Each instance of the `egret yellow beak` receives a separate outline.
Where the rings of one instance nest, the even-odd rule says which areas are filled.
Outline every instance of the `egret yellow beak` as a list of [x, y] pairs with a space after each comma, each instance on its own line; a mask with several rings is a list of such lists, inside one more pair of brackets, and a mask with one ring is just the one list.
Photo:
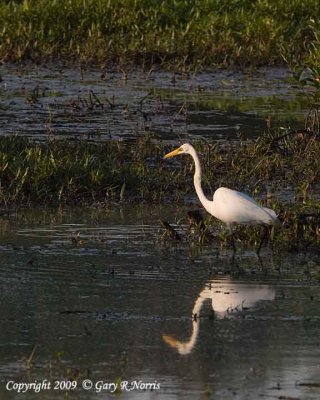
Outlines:
[[169, 153], [167, 153], [164, 157], [164, 159], [173, 157], [181, 153], [181, 149], [180, 147], [174, 150]]

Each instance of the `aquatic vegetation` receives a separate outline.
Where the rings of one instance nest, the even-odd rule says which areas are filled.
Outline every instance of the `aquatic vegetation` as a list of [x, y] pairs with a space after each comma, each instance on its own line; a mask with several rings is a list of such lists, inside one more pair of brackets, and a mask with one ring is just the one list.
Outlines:
[[207, 0], [194, 1], [186, 0], [173, 2], [144, 0], [135, 1], [127, 0], [116, 1], [112, 0], [28, 0], [22, 1], [13, 0], [0, 3], [1, 38], [0, 45], [0, 56], [3, 61], [42, 60], [62, 58], [71, 61], [107, 63], [115, 63], [121, 67], [125, 77], [127, 64], [139, 64], [149, 67], [153, 64], [160, 64], [173, 67], [181, 73], [188, 73], [188, 64], [196, 67], [205, 66], [271, 65], [285, 61], [293, 65], [306, 63], [313, 65], [319, 61], [319, 3], [315, 0], [284, 3], [277, 0], [253, 2], [233, 0], [226, 2]]
[[127, 148], [128, 146], [120, 142], [112, 142], [100, 145], [91, 144], [83, 142], [51, 141], [41, 144], [17, 137], [8, 137], [0, 139], [1, 191], [1, 202], [5, 204], [17, 202], [28, 202], [36, 201], [40, 203], [50, 203], [71, 201], [74, 203], [81, 202], [85, 199], [92, 201], [113, 198], [120, 195], [121, 188], [126, 181], [127, 187], [134, 187], [140, 172], [139, 161], [134, 167], [125, 161], [130, 161], [130, 153]]
[[[49, 140], [41, 143], [17, 136], [0, 137], [0, 203], [2, 207], [27, 204], [46, 205], [93, 205], [103, 207], [111, 207], [124, 201], [128, 203], [185, 203], [195, 198], [192, 180], [192, 164], [188, 158], [164, 162], [163, 157], [170, 149], [158, 141], [153, 141], [151, 135], [141, 136], [130, 142], [112, 141], [101, 143], [93, 143], [85, 141]], [[320, 168], [320, 144], [319, 137], [308, 130], [296, 131], [286, 131], [276, 129], [269, 131], [254, 141], [222, 142], [195, 142], [195, 148], [200, 152], [204, 170], [203, 177], [205, 192], [213, 193], [215, 188], [222, 186], [239, 190], [254, 196], [262, 205], [277, 211], [284, 227], [274, 234], [274, 241], [281, 240], [291, 243], [294, 250], [302, 246], [311, 245], [320, 240], [320, 204], [319, 200]], [[246, 242], [257, 243], [261, 231], [250, 227], [241, 229], [237, 238], [247, 237]], [[225, 232], [218, 233], [226, 241]], [[246, 229], [250, 229], [250, 236]]]
[[305, 127], [313, 132], [320, 134], [320, 66], [318, 62], [312, 67], [294, 67], [293, 80], [303, 87], [305, 91], [305, 95], [304, 96], [308, 102], [309, 106], [309, 111], [307, 116], [305, 120]]

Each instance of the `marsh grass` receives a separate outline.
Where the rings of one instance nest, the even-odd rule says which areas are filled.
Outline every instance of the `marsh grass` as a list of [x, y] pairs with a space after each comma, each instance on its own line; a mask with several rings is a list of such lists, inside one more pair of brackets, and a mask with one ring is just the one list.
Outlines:
[[62, 59], [84, 63], [115, 63], [125, 69], [126, 64], [140, 64], [150, 68], [154, 63], [172, 67], [176, 70], [183, 72], [189, 64], [194, 67], [213, 66], [273, 65], [281, 63], [319, 65], [320, 30], [319, 25], [320, 6], [318, 0], [282, 2], [275, 0], [263, 0], [258, 2], [233, 0], [227, 1], [200, 0], [196, 2], [189, 0], [176, 1], [130, 0], [12, 0], [0, 3], [0, 21], [1, 29], [0, 56], [3, 61]]
[[[164, 160], [163, 155], [170, 149], [157, 141], [153, 141], [151, 136], [144, 135], [131, 142], [110, 141], [103, 143], [92, 143], [81, 141], [52, 140], [42, 143], [16, 136], [0, 137], [0, 203], [2, 207], [25, 204], [42, 205], [81, 205], [110, 206], [114, 204], [161, 203], [184, 203], [189, 199], [196, 199], [193, 186], [193, 165], [190, 157], [177, 157], [172, 160]], [[261, 203], [277, 211], [283, 223], [283, 229], [275, 235], [275, 241], [282, 239], [292, 243], [293, 247], [301, 244], [310, 245], [320, 240], [320, 205], [319, 201], [320, 173], [320, 137], [307, 130], [285, 132], [276, 130], [266, 133], [254, 141], [225, 142], [219, 145], [215, 142], [198, 142], [194, 144], [200, 154], [204, 171], [203, 178], [203, 185], [207, 193], [213, 193], [217, 187], [224, 186], [243, 191], [254, 196]], [[254, 234], [250, 234], [250, 242], [259, 242], [260, 230], [256, 229]], [[240, 231], [240, 236], [246, 236], [248, 227]]]
[[[1, 174], [0, 203], [7, 205], [14, 203], [38, 203], [42, 204], [71, 203], [75, 204], [88, 202], [120, 200], [121, 190], [126, 183], [127, 193], [131, 193], [130, 198], [140, 194], [135, 190], [144, 176], [146, 168], [146, 162], [141, 163], [142, 152], [136, 155], [132, 151], [133, 147], [122, 142], [108, 142], [104, 144], [94, 144], [78, 141], [50, 141], [40, 144], [27, 139], [15, 136], [0, 138], [0, 168]], [[152, 178], [152, 174], [147, 179]]]

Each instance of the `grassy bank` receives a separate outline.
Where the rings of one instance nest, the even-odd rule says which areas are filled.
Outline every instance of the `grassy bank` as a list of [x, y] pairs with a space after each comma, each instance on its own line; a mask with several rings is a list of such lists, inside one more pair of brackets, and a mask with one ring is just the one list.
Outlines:
[[[18, 136], [0, 137], [0, 170], [1, 174], [0, 205], [18, 203], [41, 202], [51, 204], [63, 203], [69, 204], [99, 201], [104, 202], [113, 201], [118, 202], [123, 198], [130, 202], [159, 202], [164, 201], [177, 202], [184, 201], [185, 196], [194, 193], [192, 177], [192, 160], [188, 157], [179, 157], [172, 160], [164, 160], [163, 155], [171, 149], [147, 135], [130, 142], [116, 141], [89, 143], [85, 141], [63, 140], [48, 140], [42, 143]], [[204, 185], [212, 192], [219, 186], [228, 186], [264, 197], [269, 196], [269, 201], [276, 202], [280, 200], [284, 203], [296, 202], [300, 208], [307, 206], [316, 206], [318, 199], [314, 197], [317, 193], [320, 182], [320, 141], [318, 136], [307, 132], [283, 131], [265, 133], [255, 141], [225, 142], [219, 145], [216, 141], [193, 143], [201, 155], [204, 172], [203, 177]]]
[[[138, 138], [135, 143], [111, 142], [90, 145], [86, 142], [52, 141], [40, 144], [20, 137], [0, 137], [0, 169], [1, 173], [0, 202], [1, 207], [21, 205], [64, 205], [87, 204], [106, 207], [116, 204], [153, 203], [184, 203], [189, 197], [196, 199], [192, 179], [192, 160], [187, 157], [178, 157], [173, 160], [163, 160], [163, 155], [170, 149], [161, 144], [152, 142], [149, 137]], [[319, 194], [320, 174], [320, 138], [307, 132], [269, 132], [253, 142], [245, 142], [235, 145], [227, 143], [222, 146], [215, 143], [194, 143], [201, 155], [204, 170], [203, 183], [206, 191], [213, 193], [217, 187], [224, 186], [244, 191], [253, 195], [262, 203], [276, 210], [289, 229], [282, 232], [288, 242], [302, 239], [314, 242], [320, 240]]]
[[283, 2], [274, 0], [246, 1], [232, 0], [228, 1], [206, 0], [161, 1], [143, 0], [33, 0], [14, 1], [0, 2], [0, 58], [4, 61], [14, 61], [29, 60], [39, 61], [61, 58], [78, 62], [115, 63], [119, 65], [136, 64], [144, 65], [156, 63], [182, 69], [187, 65], [212, 66], [269, 65], [282, 63], [286, 60], [293, 65], [300, 64], [319, 65], [320, 55], [320, 26], [319, 22], [320, 6], [317, 0], [298, 0]]

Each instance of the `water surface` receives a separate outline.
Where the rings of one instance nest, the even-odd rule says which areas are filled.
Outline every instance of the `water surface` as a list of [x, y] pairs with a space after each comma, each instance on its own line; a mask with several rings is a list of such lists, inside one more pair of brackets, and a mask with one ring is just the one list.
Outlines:
[[[114, 209], [101, 212], [86, 209], [28, 212], [2, 215], [0, 222], [1, 245], [0, 262], [1, 325], [0, 355], [1, 399], [56, 399], [57, 392], [43, 390], [40, 396], [31, 392], [20, 394], [5, 390], [5, 384], [9, 379], [18, 382], [77, 378], [79, 386], [85, 378], [97, 382], [140, 381], [159, 384], [161, 388], [151, 391], [122, 391], [121, 398], [146, 399], [210, 398], [215, 399], [299, 398], [304, 399], [318, 399], [320, 395], [319, 339], [320, 335], [320, 287], [312, 272], [313, 266], [319, 265], [319, 256], [273, 252], [267, 247], [262, 251], [262, 264], [250, 249], [239, 252], [235, 263], [231, 262], [229, 249], [215, 243], [202, 247], [185, 239], [178, 243], [161, 241], [160, 217], [169, 221], [182, 221], [178, 228], [182, 234], [188, 230], [184, 224], [186, 211], [161, 208]], [[69, 396], [82, 399], [114, 398], [109, 389], [96, 394], [94, 389], [87, 391], [79, 388]], [[32, 367], [27, 370], [26, 361], [36, 344]]]
[[98, 69], [77, 69], [55, 64], [45, 67], [30, 65], [19, 66], [5, 65], [1, 66], [0, 99], [0, 121], [1, 135], [17, 134], [38, 139], [53, 138], [83, 138], [91, 140], [130, 140], [141, 134], [150, 133], [157, 139], [169, 141], [203, 139], [236, 139], [241, 135], [247, 138], [254, 138], [267, 131], [269, 126], [302, 127], [309, 106], [300, 88], [295, 86], [290, 79], [290, 73], [287, 69], [271, 68], [242, 72], [219, 71], [215, 72], [201, 72], [184, 76], [156, 70], [152, 72], [138, 70], [128, 72], [115, 70], [106, 72]]

